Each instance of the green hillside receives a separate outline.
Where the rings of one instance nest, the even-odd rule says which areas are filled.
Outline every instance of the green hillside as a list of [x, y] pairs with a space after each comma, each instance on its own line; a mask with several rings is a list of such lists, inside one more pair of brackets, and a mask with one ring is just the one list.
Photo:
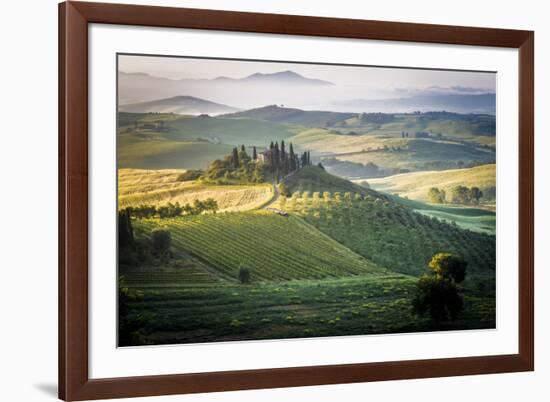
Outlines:
[[441, 171], [413, 172], [369, 180], [369, 184], [375, 189], [381, 191], [424, 202], [428, 201], [428, 192], [430, 188], [435, 187], [442, 189], [449, 193], [452, 187], [460, 185], [468, 187], [476, 186], [482, 190], [484, 194], [482, 201], [494, 201], [496, 182], [496, 164], [488, 164], [465, 169], [456, 169]]
[[160, 220], [142, 220], [136, 222], [136, 229], [147, 234], [155, 227], [165, 226], [171, 231], [175, 248], [192, 254], [226, 277], [237, 278], [240, 265], [244, 265], [250, 270], [252, 281], [279, 281], [297, 279], [315, 279], [356, 275], [380, 274], [386, 272], [296, 217], [285, 217], [266, 211], [257, 212], [217, 214], [183, 217]]
[[350, 192], [364, 195], [369, 194], [374, 194], [375, 192], [359, 185], [339, 177], [327, 173], [324, 169], [317, 166], [307, 166], [289, 177], [284, 181], [291, 193], [307, 191], [312, 192], [322, 192], [326, 191], [331, 192]]
[[118, 168], [147, 169], [204, 169], [209, 162], [227, 155], [234, 145], [246, 144], [248, 146], [256, 145], [260, 148], [266, 146], [272, 141], [280, 141], [294, 135], [299, 129], [293, 127], [262, 121], [246, 119], [229, 119], [216, 117], [202, 116], [196, 117], [162, 113], [118, 113], [118, 134], [117, 138]]
[[394, 201], [426, 216], [433, 217], [452, 223], [456, 223], [461, 228], [477, 232], [486, 233], [494, 236], [496, 232], [496, 216], [495, 212], [490, 210], [471, 207], [462, 207], [454, 205], [448, 205], [430, 204], [418, 201], [402, 198], [397, 196], [387, 195]]
[[322, 127], [334, 125], [338, 122], [354, 117], [356, 113], [344, 113], [325, 111], [307, 111], [299, 109], [280, 107], [276, 105], [270, 105], [264, 107], [252, 109], [245, 111], [224, 115], [224, 117], [231, 118], [241, 118], [254, 119], [278, 123], [294, 125], [299, 125], [307, 127]]
[[417, 276], [424, 271], [427, 263], [434, 254], [440, 252], [451, 252], [463, 256], [468, 263], [469, 276], [493, 276], [495, 268], [495, 241], [494, 236], [462, 229], [455, 225], [415, 212], [410, 208], [380, 196], [335, 192], [295, 192], [291, 198], [280, 197], [279, 208], [301, 217], [324, 233], [350, 249], [379, 265], [394, 271]]

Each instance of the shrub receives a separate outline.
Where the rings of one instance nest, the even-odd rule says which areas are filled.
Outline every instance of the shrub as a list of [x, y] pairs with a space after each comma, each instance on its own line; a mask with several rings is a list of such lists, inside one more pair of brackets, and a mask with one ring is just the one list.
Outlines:
[[239, 268], [238, 278], [241, 284], [246, 284], [250, 283], [251, 277], [249, 269], [246, 267], [241, 265]]
[[151, 236], [151, 242], [154, 254], [158, 256], [166, 256], [169, 252], [171, 244], [171, 235], [169, 231], [161, 228], [157, 228], [152, 231]]
[[288, 187], [285, 183], [280, 183], [279, 186], [280, 193], [285, 197], [290, 197], [291, 195], [290, 191]]
[[433, 187], [429, 189], [428, 194], [428, 198], [431, 203], [441, 204], [445, 203], [446, 198], [446, 194], [444, 190], [436, 188], [437, 187]]
[[178, 181], [188, 181], [195, 180], [203, 176], [205, 171], [201, 170], [188, 170], [183, 173], [180, 174], [177, 178]]

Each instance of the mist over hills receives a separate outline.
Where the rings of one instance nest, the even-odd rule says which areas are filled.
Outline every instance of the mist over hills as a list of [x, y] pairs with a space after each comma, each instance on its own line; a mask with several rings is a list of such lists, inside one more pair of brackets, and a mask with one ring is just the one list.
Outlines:
[[241, 78], [233, 78], [221, 76], [211, 79], [182, 79], [178, 80], [160, 77], [144, 73], [133, 73], [119, 72], [118, 78], [119, 96], [119, 101], [121, 105], [144, 102], [159, 99], [167, 98], [183, 94], [200, 98], [212, 99], [217, 103], [237, 105], [241, 109], [249, 108], [260, 105], [270, 104], [275, 101], [283, 103], [302, 93], [306, 89], [312, 93], [319, 89], [334, 86], [331, 82], [306, 77], [288, 70], [269, 74], [257, 73]]
[[190, 96], [176, 96], [173, 97], [146, 102], [123, 105], [119, 106], [119, 111], [123, 112], [142, 113], [172, 113], [190, 115], [210, 114], [215, 115], [234, 112], [240, 109], [229, 106], [194, 97]]
[[349, 111], [362, 111], [369, 112], [374, 111], [391, 113], [394, 112], [409, 112], [419, 111], [423, 112], [432, 111], [445, 111], [459, 113], [476, 113], [495, 114], [496, 110], [496, 93], [473, 94], [439, 93], [432, 93], [428, 92], [401, 98], [389, 99], [377, 99], [373, 100], [365, 99], [357, 99], [335, 102], [336, 108], [342, 108]]
[[320, 110], [349, 113], [379, 112], [388, 113], [410, 113], [416, 111], [444, 111], [468, 114], [473, 113], [496, 114], [496, 93], [479, 88], [449, 87], [430, 87], [413, 91], [404, 91], [398, 88], [388, 88], [385, 93], [380, 93], [360, 84], [356, 85], [340, 85], [328, 81], [305, 76], [289, 70], [272, 73], [254, 73], [238, 79], [222, 75], [211, 79], [171, 79], [138, 72], [134, 73], [119, 72], [118, 79], [119, 102], [122, 111], [149, 111], [142, 109], [130, 109], [126, 106], [183, 96], [202, 99], [225, 107], [218, 108], [199, 108], [189, 111], [187, 106], [181, 107], [173, 106], [173, 110], [164, 108], [156, 109], [154, 105], [149, 105], [152, 111], [171, 111], [175, 113], [190, 114], [206, 113], [213, 114], [230, 113], [239, 110], [255, 109], [274, 104], [291, 108], [315, 111]]

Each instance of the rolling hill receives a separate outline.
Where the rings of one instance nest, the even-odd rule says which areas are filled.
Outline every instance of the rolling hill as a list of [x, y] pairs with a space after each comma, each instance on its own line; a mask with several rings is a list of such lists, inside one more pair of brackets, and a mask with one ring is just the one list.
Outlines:
[[206, 185], [200, 182], [182, 181], [180, 176], [185, 170], [151, 170], [129, 169], [118, 169], [118, 208], [137, 207], [141, 205], [152, 205], [157, 206], [178, 203], [183, 206], [188, 203], [192, 205], [195, 200], [202, 200], [212, 198], [217, 201], [219, 212], [236, 211], [244, 211], [256, 209], [268, 202], [273, 196], [273, 189], [271, 184], [227, 185], [220, 186], [214, 185]]
[[425, 202], [429, 201], [427, 195], [430, 188], [435, 187], [442, 189], [449, 193], [451, 188], [458, 185], [470, 187], [475, 186], [480, 188], [484, 194], [482, 201], [493, 202], [495, 197], [496, 175], [496, 164], [488, 164], [465, 169], [456, 169], [441, 171], [434, 171], [414, 172], [401, 174], [380, 178], [370, 179], [369, 183], [373, 189], [384, 192], [394, 194], [411, 199]]
[[[462, 229], [456, 225], [416, 212], [411, 208], [372, 190], [368, 193], [349, 187], [347, 192], [341, 192], [345, 187], [336, 181], [341, 179], [336, 179], [329, 187], [315, 186], [315, 180], [307, 180], [306, 183], [312, 183], [311, 187], [304, 185], [289, 198], [279, 197], [278, 208], [298, 215], [321, 231], [357, 253], [379, 265], [394, 271], [417, 276], [424, 271], [427, 263], [433, 254], [443, 251], [453, 252], [464, 257], [468, 263], [469, 276], [493, 276], [495, 267], [495, 245], [494, 236]], [[318, 168], [312, 166], [308, 175], [313, 175]]]
[[239, 110], [233, 107], [190, 96], [175, 96], [173, 97], [144, 102], [121, 105], [119, 107], [119, 112], [144, 113], [171, 113], [189, 115], [211, 114], [214, 115], [229, 113]]
[[169, 227], [172, 235], [174, 246], [192, 254], [223, 275], [237, 279], [240, 266], [246, 266], [250, 271], [253, 282], [280, 281], [295, 279], [315, 279], [357, 275], [386, 274], [385, 270], [368, 261], [332, 239], [297, 217], [285, 217], [265, 211], [202, 215], [160, 220], [139, 220], [135, 228], [146, 233], [159, 226]]
[[317, 166], [307, 166], [285, 179], [285, 183], [291, 193], [307, 191], [311, 193], [316, 192], [328, 192], [332, 193], [339, 192], [343, 193], [348, 192], [361, 195], [363, 196], [369, 194], [379, 198], [386, 198], [380, 194], [345, 179], [330, 174], [323, 169]]
[[351, 118], [357, 114], [353, 113], [345, 113], [325, 111], [307, 111], [299, 109], [282, 107], [275, 105], [270, 105], [262, 107], [248, 110], [224, 115], [224, 117], [231, 118], [245, 118], [261, 120], [279, 123], [298, 125], [309, 127], [324, 127]]

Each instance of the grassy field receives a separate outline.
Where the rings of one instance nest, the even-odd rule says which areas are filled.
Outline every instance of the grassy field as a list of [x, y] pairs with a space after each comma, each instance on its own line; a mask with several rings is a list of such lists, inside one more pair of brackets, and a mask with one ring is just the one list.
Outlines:
[[119, 169], [118, 173], [119, 183], [119, 208], [144, 205], [164, 205], [168, 203], [193, 204], [195, 199], [202, 200], [212, 198], [217, 201], [220, 212], [233, 211], [243, 211], [256, 209], [268, 202], [273, 196], [273, 190], [272, 185], [267, 183], [242, 185], [208, 185], [200, 182], [186, 181], [180, 181], [179, 176], [185, 171], [181, 170], [152, 170], [130, 169]]
[[456, 169], [441, 171], [411, 172], [382, 178], [369, 179], [368, 181], [371, 187], [376, 190], [423, 202], [429, 201], [427, 195], [430, 188], [435, 187], [445, 190], [450, 195], [450, 188], [460, 185], [470, 187], [476, 186], [480, 188], [483, 192], [494, 196], [496, 183], [496, 164], [489, 164], [466, 169]]
[[393, 200], [400, 204], [408, 207], [424, 215], [437, 218], [451, 223], [453, 222], [458, 226], [467, 230], [495, 235], [496, 231], [496, 213], [490, 210], [478, 208], [449, 205], [442, 205], [430, 204], [403, 198], [396, 196], [388, 196]]
[[465, 313], [456, 321], [436, 325], [427, 318], [418, 318], [411, 315], [410, 304], [416, 279], [402, 275], [390, 274], [320, 280], [296, 280], [279, 283], [267, 283], [246, 285], [212, 284], [185, 286], [185, 281], [178, 281], [167, 275], [164, 283], [146, 281], [145, 284], [134, 283], [131, 288], [140, 291], [145, 295], [141, 301], [133, 302], [131, 307], [135, 313], [148, 318], [142, 335], [147, 344], [169, 344], [230, 341], [333, 336], [462, 329], [495, 328], [494, 297], [474, 291], [468, 292], [465, 298]]

